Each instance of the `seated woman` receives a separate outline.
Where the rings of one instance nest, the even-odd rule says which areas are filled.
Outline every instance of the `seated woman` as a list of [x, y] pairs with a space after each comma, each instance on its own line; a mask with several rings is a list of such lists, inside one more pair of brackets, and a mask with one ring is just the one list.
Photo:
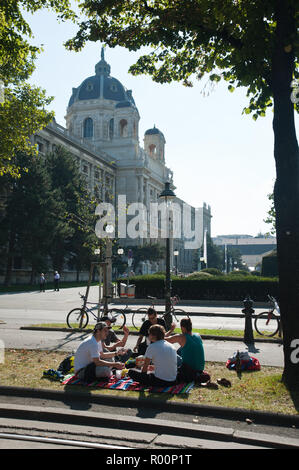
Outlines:
[[[177, 356], [176, 349], [164, 339], [165, 335], [165, 330], [162, 325], [154, 324], [149, 329], [149, 339], [151, 343], [146, 350], [144, 363], [141, 372], [131, 369], [128, 374], [133, 380], [145, 385], [163, 387], [176, 383], [177, 371]], [[152, 369], [151, 362], [153, 363], [154, 368], [154, 372], [148, 373], [148, 370]]]
[[178, 375], [178, 381], [188, 381], [195, 380], [203, 373], [205, 365], [205, 358], [203, 344], [200, 335], [196, 333], [192, 333], [192, 321], [188, 318], [181, 319], [180, 325], [182, 333], [170, 336], [172, 329], [165, 335], [165, 340], [172, 344], [177, 343], [181, 346], [176, 353], [182, 358], [182, 363]]

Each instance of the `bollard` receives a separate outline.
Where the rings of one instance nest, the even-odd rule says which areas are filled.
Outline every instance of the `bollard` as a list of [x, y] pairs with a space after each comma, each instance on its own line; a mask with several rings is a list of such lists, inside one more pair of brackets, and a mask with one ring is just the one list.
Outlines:
[[256, 311], [252, 308], [253, 302], [249, 295], [248, 294], [246, 298], [243, 302], [244, 306], [244, 308], [241, 312], [245, 314], [245, 323], [244, 338], [244, 342], [247, 343], [254, 343], [253, 331], [252, 324], [252, 314]]

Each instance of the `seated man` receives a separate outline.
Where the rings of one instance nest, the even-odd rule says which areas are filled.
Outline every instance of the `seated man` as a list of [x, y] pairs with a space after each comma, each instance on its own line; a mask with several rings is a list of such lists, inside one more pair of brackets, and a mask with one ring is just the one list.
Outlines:
[[79, 346], [75, 354], [74, 365], [74, 369], [80, 379], [86, 381], [87, 374], [100, 378], [104, 377], [109, 378], [112, 374], [111, 368], [120, 369], [124, 367], [122, 363], [118, 362], [111, 362], [108, 360], [115, 356], [119, 353], [115, 352], [103, 353], [102, 341], [104, 341], [108, 333], [109, 329], [105, 322], [100, 322], [95, 325], [93, 334], [85, 339]]
[[[137, 355], [144, 355], [149, 344], [150, 344], [149, 335], [149, 330], [152, 325], [160, 325], [166, 328], [165, 322], [164, 319], [160, 318], [157, 317], [157, 313], [154, 308], [150, 307], [147, 312], [148, 318], [142, 325], [139, 332], [139, 336], [136, 345], [132, 351], [137, 352]], [[146, 341], [142, 342], [144, 337]]]
[[[113, 317], [105, 316], [101, 318], [101, 321], [105, 322], [109, 328], [107, 337], [104, 341], [104, 352], [109, 351], [109, 352], [116, 351], [117, 348], [123, 348], [126, 344], [129, 334], [129, 330], [124, 324], [123, 329], [124, 337], [120, 340], [112, 329], [112, 325], [117, 320]], [[123, 354], [115, 357], [116, 361], [125, 362], [131, 357], [132, 353], [132, 349], [128, 349], [123, 352]]]
[[181, 319], [180, 325], [182, 333], [170, 336], [172, 329], [167, 333], [165, 338], [170, 344], [178, 343], [181, 347], [177, 350], [177, 354], [182, 357], [182, 364], [178, 376], [178, 381], [188, 381], [195, 380], [204, 370], [205, 364], [205, 360], [203, 344], [200, 335], [196, 333], [192, 333], [192, 324], [191, 319], [187, 318]]
[[[148, 386], [153, 386], [164, 387], [176, 383], [177, 371], [177, 356], [176, 349], [164, 339], [165, 333], [165, 329], [160, 325], [156, 324], [151, 326], [149, 329], [149, 339], [151, 343], [147, 348], [145, 355], [144, 365], [143, 366], [141, 372], [139, 372], [131, 368], [128, 373], [129, 377], [136, 381]], [[150, 364], [151, 360], [154, 366], [154, 373], [146, 373], [153, 368]]]

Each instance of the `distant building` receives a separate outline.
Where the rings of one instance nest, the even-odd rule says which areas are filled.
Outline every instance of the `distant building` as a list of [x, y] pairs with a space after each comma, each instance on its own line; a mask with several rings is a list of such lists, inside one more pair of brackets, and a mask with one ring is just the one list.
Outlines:
[[[140, 116], [131, 91], [126, 89], [118, 80], [110, 75], [111, 66], [106, 62], [102, 48], [101, 59], [95, 66], [95, 74], [87, 78], [77, 87], [72, 89], [65, 116], [66, 126], [59, 125], [55, 120], [32, 137], [32, 142], [38, 145], [38, 149], [41, 154], [53, 151], [59, 145], [63, 146], [72, 154], [85, 178], [88, 189], [102, 201], [109, 202], [117, 206], [117, 195], [125, 195], [127, 204], [138, 202], [143, 204], [149, 212], [150, 204], [157, 201], [166, 181], [171, 182], [171, 186], [175, 190], [172, 170], [166, 166], [165, 155], [165, 136], [155, 125], [146, 131], [143, 137], [143, 146], [140, 145], [139, 132]], [[178, 249], [179, 253], [177, 262], [178, 270], [184, 272], [191, 272], [195, 249], [184, 249], [184, 237], [182, 231], [182, 237], [173, 239], [171, 245], [171, 267], [174, 268], [173, 250]], [[211, 233], [211, 207], [205, 203], [199, 208], [200, 216], [199, 238], [202, 243], [204, 231]], [[140, 245], [151, 242], [165, 244], [165, 239], [151, 238], [148, 230], [143, 239], [123, 239], [119, 241], [124, 248], [129, 245]], [[144, 274], [163, 269], [163, 264], [144, 262], [141, 267]], [[191, 212], [193, 228], [195, 208], [191, 206]], [[175, 202], [181, 206], [185, 203], [176, 197]], [[157, 226], [160, 231], [161, 220]]]
[[219, 246], [226, 247], [233, 246], [234, 248], [238, 248], [241, 254], [242, 260], [252, 271], [255, 268], [257, 264], [261, 262], [263, 257], [271, 252], [276, 249], [277, 243], [276, 238], [271, 236], [263, 236], [255, 237], [248, 235], [220, 235], [212, 239], [214, 244]]

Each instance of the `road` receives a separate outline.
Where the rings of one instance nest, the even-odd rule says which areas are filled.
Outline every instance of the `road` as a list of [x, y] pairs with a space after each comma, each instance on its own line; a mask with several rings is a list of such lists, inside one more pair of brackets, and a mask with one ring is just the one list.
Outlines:
[[[67, 312], [80, 305], [81, 300], [78, 294], [81, 290], [84, 294], [83, 288], [68, 288], [58, 292], [50, 291], [43, 293], [35, 292], [0, 295], [0, 340], [5, 348], [26, 348], [33, 349], [37, 348], [53, 350], [58, 349], [74, 352], [86, 334], [69, 332], [48, 332], [20, 330], [20, 326], [60, 322], [64, 325]], [[205, 340], [206, 361], [217, 361], [224, 362], [237, 350], [248, 350], [247, 346], [241, 341]], [[249, 351], [260, 360], [262, 365], [283, 366], [283, 355], [282, 346], [275, 344], [255, 343], [257, 344], [249, 346]], [[192, 316], [193, 326], [199, 328], [238, 329], [244, 329], [244, 318], [230, 317]], [[240, 315], [240, 308], [231, 307], [183, 306], [187, 312], [201, 312], [236, 315]], [[89, 300], [96, 302], [98, 294], [98, 287], [91, 287]], [[136, 336], [129, 335], [127, 346], [133, 348], [136, 343]], [[255, 309], [257, 313], [263, 309]], [[128, 321], [130, 325], [130, 315]]]

